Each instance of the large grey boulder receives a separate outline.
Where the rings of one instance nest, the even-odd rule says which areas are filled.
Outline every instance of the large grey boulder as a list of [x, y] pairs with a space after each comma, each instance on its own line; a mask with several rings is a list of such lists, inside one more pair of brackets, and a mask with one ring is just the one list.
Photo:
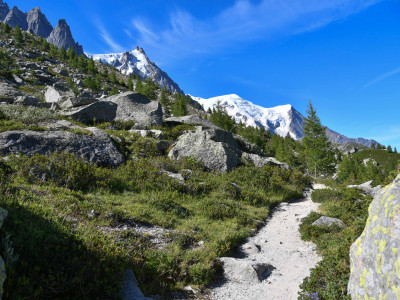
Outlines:
[[180, 160], [186, 157], [193, 157], [203, 162], [206, 167], [212, 170], [221, 171], [228, 171], [238, 166], [240, 159], [240, 152], [237, 144], [231, 133], [220, 129], [205, 129], [199, 126], [195, 131], [190, 131], [180, 136], [178, 141], [170, 152], [169, 157], [175, 160]]
[[367, 222], [363, 232], [359, 238], [352, 244], [350, 251], [350, 265], [351, 273], [348, 286], [348, 293], [355, 299], [399, 299], [400, 295], [400, 205], [400, 174], [391, 184], [387, 186], [378, 194], [374, 198], [369, 208], [369, 214]]
[[22, 96], [24, 94], [23, 93], [15, 89], [15, 88], [8, 84], [3, 82], [0, 82], [0, 102], [5, 102], [10, 104], [14, 102], [18, 96]]
[[21, 154], [31, 156], [36, 154], [47, 155], [56, 152], [63, 152], [76, 154], [86, 160], [97, 164], [101, 166], [118, 166], [124, 162], [124, 158], [108, 135], [99, 129], [91, 128], [86, 128], [92, 131], [93, 135], [85, 135], [62, 131], [52, 131], [38, 132], [27, 130], [20, 130], [8, 131], [0, 133], [0, 151], [3, 155], [14, 154]]
[[290, 168], [287, 163], [283, 163], [279, 161], [272, 157], [262, 157], [256, 154], [254, 154], [243, 152], [242, 155], [242, 161], [245, 162], [253, 164], [257, 167], [262, 167], [268, 165], [273, 165], [282, 167], [286, 169]]
[[70, 28], [64, 19], [60, 19], [62, 20], [59, 20], [57, 25], [52, 31], [47, 39], [48, 42], [55, 45], [60, 49], [63, 45], [64, 46], [66, 50], [67, 50], [72, 47], [77, 55], [84, 55], [83, 49], [82, 46], [75, 42], [75, 41], [72, 35]]
[[117, 104], [107, 101], [100, 101], [84, 106], [77, 107], [61, 113], [61, 114], [69, 117], [74, 120], [84, 123], [89, 123], [94, 121], [101, 122], [110, 122], [116, 119], [117, 111]]
[[41, 11], [39, 7], [37, 7], [30, 10], [27, 15], [27, 22], [28, 28], [26, 29], [36, 35], [46, 38], [48, 37], [53, 29], [53, 28], [50, 23], [47, 19], [46, 17]]
[[320, 227], [325, 226], [330, 227], [334, 225], [339, 226], [337, 227], [343, 228], [345, 227], [344, 223], [339, 219], [325, 216], [322, 216], [311, 224], [314, 226]]
[[71, 97], [73, 98], [69, 98], [60, 105], [63, 109], [71, 109], [71, 108], [83, 106], [91, 104], [96, 102], [97, 101], [95, 98], [83, 97]]
[[45, 94], [45, 101], [49, 103], [61, 102], [62, 98], [59, 92], [53, 87], [49, 86], [46, 91]]
[[369, 194], [372, 196], [376, 196], [381, 190], [381, 186], [379, 185], [375, 187], [372, 187], [372, 184], [373, 180], [369, 181], [359, 185], [349, 185], [346, 187], [351, 188], [356, 188], [360, 189]]
[[25, 106], [37, 106], [39, 102], [39, 99], [35, 97], [31, 96], [23, 95], [25, 96], [18, 96], [15, 100], [13, 104]]
[[22, 30], [27, 30], [28, 28], [28, 24], [26, 19], [27, 17], [27, 15], [21, 11], [15, 6], [9, 11], [9, 12], [5, 18], [4, 21], [4, 23], [8, 23], [10, 26], [15, 27], [18, 25]]
[[187, 115], [189, 116], [175, 117], [171, 117], [164, 119], [164, 123], [170, 126], [174, 126], [182, 124], [199, 125], [200, 125], [206, 128], [218, 129], [219, 127], [216, 126], [216, 125], [209, 121], [201, 118], [197, 115]]
[[243, 284], [258, 284], [263, 281], [274, 268], [270, 265], [265, 263], [260, 263], [255, 261], [243, 259], [238, 259], [230, 257], [223, 257], [219, 259], [223, 262], [224, 274], [225, 278], [229, 281], [238, 283]]
[[150, 101], [144, 96], [139, 93], [133, 92], [127, 92], [109, 97], [103, 100], [118, 104], [115, 121], [133, 121], [138, 124], [145, 126], [162, 125], [163, 117], [162, 107], [158, 101]]

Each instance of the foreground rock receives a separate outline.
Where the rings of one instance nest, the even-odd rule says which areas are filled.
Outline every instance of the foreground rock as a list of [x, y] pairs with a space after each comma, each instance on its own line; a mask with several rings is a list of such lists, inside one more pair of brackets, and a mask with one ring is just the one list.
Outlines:
[[152, 300], [152, 298], [145, 297], [140, 289], [138, 285], [138, 282], [132, 270], [128, 269], [123, 272], [123, 278], [121, 294], [123, 300]]
[[163, 114], [161, 104], [157, 101], [150, 101], [144, 96], [139, 93], [133, 92], [126, 92], [121, 94], [115, 95], [108, 98], [104, 100], [117, 104], [117, 107], [115, 121], [133, 121], [138, 124], [145, 126], [162, 125], [163, 121]]
[[116, 119], [117, 111], [117, 104], [107, 101], [99, 101], [85, 106], [80, 106], [61, 113], [61, 114], [70, 118], [77, 121], [84, 123], [90, 123], [94, 121], [99, 122], [111, 122]]
[[170, 159], [180, 160], [186, 157], [193, 157], [203, 162], [206, 167], [212, 170], [219, 171], [228, 171], [238, 166], [239, 164], [241, 154], [232, 133], [219, 129], [204, 129], [203, 127], [199, 127], [194, 131], [190, 131], [182, 135], [169, 154]]
[[371, 195], [371, 196], [375, 196], [380, 193], [381, 190], [381, 186], [372, 187], [372, 184], [372, 180], [359, 185], [349, 185], [346, 187], [351, 188], [358, 188]]
[[351, 266], [351, 273], [348, 286], [348, 291], [353, 299], [400, 299], [400, 257], [399, 253], [400, 245], [400, 174], [395, 181], [386, 187], [378, 194], [374, 198], [369, 208], [369, 214], [366, 226], [362, 234], [351, 247], [350, 252]]
[[281, 162], [272, 157], [262, 157], [256, 154], [244, 153], [242, 155], [242, 161], [253, 164], [257, 167], [262, 167], [268, 165], [273, 165], [282, 167], [286, 169], [290, 168], [288, 164], [284, 163]]
[[84, 135], [61, 131], [52, 131], [38, 132], [26, 130], [22, 130], [8, 131], [0, 133], [0, 151], [3, 155], [14, 154], [21, 154], [31, 156], [36, 154], [47, 155], [56, 152], [63, 152], [76, 154], [86, 160], [101, 166], [118, 166], [124, 162], [124, 158], [107, 134], [100, 130], [95, 128], [85, 128], [92, 131], [93, 135]]
[[321, 227], [324, 226], [330, 227], [334, 225], [338, 226], [340, 228], [344, 228], [345, 226], [343, 222], [339, 219], [325, 216], [321, 216], [320, 218], [312, 223], [313, 226]]

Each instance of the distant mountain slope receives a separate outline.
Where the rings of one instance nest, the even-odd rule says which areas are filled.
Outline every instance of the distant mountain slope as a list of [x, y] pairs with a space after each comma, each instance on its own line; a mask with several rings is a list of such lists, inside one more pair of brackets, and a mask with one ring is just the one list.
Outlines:
[[13, 27], [19, 26], [23, 30], [28, 30], [32, 33], [47, 39], [49, 43], [55, 44], [60, 49], [63, 45], [67, 51], [71, 47], [73, 47], [77, 55], [84, 55], [82, 46], [75, 42], [68, 25], [64, 19], [60, 19], [55, 29], [52, 26], [46, 17], [41, 11], [39, 7], [35, 7], [27, 13], [24, 13], [15, 6], [10, 10], [7, 4], [0, 0], [0, 21], [7, 23]]
[[[237, 95], [233, 94], [224, 96], [214, 97], [209, 99], [205, 99], [198, 97], [191, 97], [203, 106], [205, 110], [215, 107], [219, 101], [222, 107], [226, 109], [226, 112], [238, 122], [244, 123], [248, 126], [259, 127], [263, 127], [273, 133], [279, 134], [281, 136], [285, 136], [289, 133], [292, 138], [298, 140], [303, 137], [303, 129], [304, 117], [291, 105], [285, 105], [269, 108], [265, 108], [243, 99]], [[331, 142], [336, 143], [343, 144], [352, 142], [364, 145], [368, 147], [377, 142], [373, 140], [369, 140], [361, 138], [349, 138], [334, 131], [328, 128], [327, 129], [327, 135]]]
[[142, 48], [137, 47], [136, 49], [128, 52], [119, 53], [103, 54], [87, 54], [88, 56], [92, 56], [94, 60], [100, 61], [100, 58], [102, 62], [115, 66], [122, 74], [127, 75], [134, 74], [139, 74], [142, 79], [154, 77], [160, 86], [165, 87], [170, 91], [174, 93], [176, 92], [182, 94], [183, 93], [179, 86], [168, 76], [168, 74], [161, 70], [155, 63], [150, 60]]

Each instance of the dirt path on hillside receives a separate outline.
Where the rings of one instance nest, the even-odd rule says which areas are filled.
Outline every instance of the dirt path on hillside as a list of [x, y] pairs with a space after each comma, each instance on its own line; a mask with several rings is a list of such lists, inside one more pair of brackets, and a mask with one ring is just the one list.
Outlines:
[[[301, 240], [299, 230], [300, 221], [311, 212], [318, 210], [318, 204], [311, 201], [311, 190], [306, 193], [305, 198], [289, 203], [281, 203], [274, 211], [264, 227], [254, 236], [250, 238], [247, 243], [241, 246], [239, 258], [221, 258], [224, 263], [225, 279], [215, 284], [209, 291], [209, 299], [222, 300], [288, 300], [297, 299], [300, 285], [305, 277], [309, 276], [310, 270], [322, 259], [315, 253], [315, 244]], [[314, 189], [325, 188], [319, 184], [314, 184]]]

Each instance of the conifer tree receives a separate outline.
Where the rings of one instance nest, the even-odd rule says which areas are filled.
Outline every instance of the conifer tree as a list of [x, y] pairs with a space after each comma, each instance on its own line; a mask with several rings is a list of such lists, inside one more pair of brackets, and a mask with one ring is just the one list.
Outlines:
[[70, 60], [73, 60], [74, 59], [76, 55], [73, 47], [70, 47], [67, 52], [67, 55]]
[[87, 68], [88, 72], [94, 75], [97, 74], [97, 70], [94, 62], [93, 57], [90, 57]]
[[388, 153], [392, 153], [393, 151], [391, 145], [388, 145], [387, 149]]
[[16, 25], [15, 29], [14, 30], [14, 36], [15, 42], [17, 47], [20, 47], [21, 46], [23, 41], [23, 37], [21, 29], [20, 29], [19, 25]]
[[65, 60], [67, 57], [67, 53], [64, 46], [63, 46], [59, 49], [59, 53], [58, 54], [61, 59]]
[[136, 83], [135, 90], [136, 92], [141, 93], [143, 89], [143, 85], [141, 80], [140, 77], [136, 79]]
[[128, 79], [128, 89], [129, 91], [133, 91], [133, 77], [131, 74]]
[[113, 69], [110, 76], [110, 82], [113, 84], [117, 83], [116, 72], [115, 74], [115, 69]]
[[396, 146], [394, 149], [394, 153], [398, 153]]
[[334, 170], [334, 154], [331, 149], [331, 145], [326, 135], [326, 127], [323, 127], [310, 100], [308, 103], [307, 117], [304, 122], [303, 132], [304, 132], [303, 144], [304, 148], [304, 154], [306, 159], [306, 163], [309, 170], [315, 176], [322, 173], [326, 173], [331, 174]]
[[169, 105], [170, 104], [168, 99], [166, 95], [166, 89], [164, 86], [161, 91], [160, 100], [160, 102], [164, 107]]

